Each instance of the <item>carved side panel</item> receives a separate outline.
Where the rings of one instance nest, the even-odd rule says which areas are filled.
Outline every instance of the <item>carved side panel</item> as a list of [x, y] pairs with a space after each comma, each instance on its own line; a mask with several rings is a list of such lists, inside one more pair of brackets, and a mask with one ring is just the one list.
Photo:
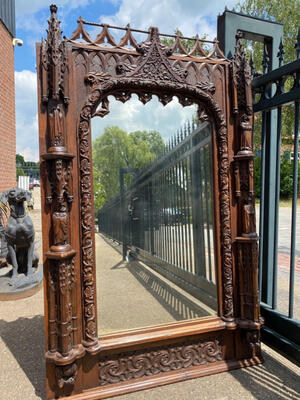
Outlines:
[[41, 51], [41, 57], [42, 99], [47, 117], [46, 153], [41, 154], [47, 174], [46, 190], [44, 210], [48, 211], [51, 217], [50, 224], [50, 247], [46, 253], [47, 261], [49, 318], [48, 324], [49, 346], [46, 356], [47, 361], [56, 364], [56, 375], [58, 387], [62, 387], [65, 383], [71, 384], [75, 382], [77, 371], [76, 359], [84, 355], [84, 349], [79, 343], [77, 309], [75, 287], [76, 276], [75, 271], [75, 253], [70, 243], [70, 214], [73, 198], [72, 161], [74, 156], [67, 151], [66, 131], [66, 114], [69, 101], [68, 68], [67, 63], [69, 51], [68, 45], [61, 37], [60, 24], [56, 15], [57, 7], [51, 4], [50, 9], [51, 13], [47, 38], [42, 42]]
[[82, 246], [82, 265], [83, 279], [82, 283], [83, 289], [83, 309], [84, 325], [83, 329], [84, 333], [84, 343], [86, 347], [90, 347], [97, 346], [98, 342], [97, 326], [96, 321], [96, 297], [95, 288], [96, 284], [94, 278], [94, 260], [95, 258], [93, 246], [93, 231], [92, 184], [91, 165], [92, 155], [90, 154], [89, 137], [89, 123], [91, 116], [91, 105], [89, 104], [81, 110], [79, 129], [79, 151], [80, 173], [81, 222]]
[[[235, 54], [231, 66], [232, 88], [233, 98], [232, 105], [238, 132], [238, 148], [235, 157], [235, 193], [238, 204], [240, 217], [239, 221], [237, 242], [238, 256], [239, 294], [240, 304], [240, 326], [245, 329], [254, 328], [260, 328], [258, 284], [258, 247], [257, 242], [255, 209], [254, 186], [253, 144], [252, 119], [251, 73], [242, 44], [242, 33], [239, 31], [236, 37], [237, 41]], [[254, 344], [248, 340], [249, 345], [255, 350], [259, 344]]]
[[99, 385], [103, 386], [131, 380], [144, 377], [148, 377], [178, 370], [182, 370], [210, 363], [216, 363], [223, 360], [223, 357], [219, 340], [215, 337], [210, 340], [202, 341], [196, 341], [188, 343], [182, 343], [156, 348], [147, 352], [141, 350], [129, 353], [113, 355], [99, 360]]

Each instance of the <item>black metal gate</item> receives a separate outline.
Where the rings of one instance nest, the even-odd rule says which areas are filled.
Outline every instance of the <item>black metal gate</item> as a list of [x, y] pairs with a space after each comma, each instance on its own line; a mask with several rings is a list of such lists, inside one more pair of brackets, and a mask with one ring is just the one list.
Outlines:
[[[260, 224], [260, 273], [261, 312], [265, 319], [264, 335], [271, 337], [273, 342], [278, 342], [281, 348], [290, 353], [300, 361], [300, 309], [294, 309], [300, 305], [295, 296], [296, 286], [299, 291], [300, 273], [299, 267], [300, 255], [300, 242], [296, 235], [297, 231], [297, 201], [299, 197], [298, 179], [299, 163], [299, 114], [300, 92], [300, 42], [297, 46], [297, 60], [254, 79], [252, 85], [255, 94], [259, 95], [259, 99], [254, 105], [254, 112], [257, 114], [261, 113], [262, 127], [261, 170], [261, 191]], [[279, 253], [279, 245], [280, 233], [279, 229], [280, 209], [280, 188], [281, 182], [280, 173], [284, 160], [282, 148], [282, 106], [292, 103], [293, 110], [294, 128], [291, 137], [293, 141], [293, 151], [286, 155], [290, 160], [293, 175], [289, 177], [292, 181], [291, 220], [290, 227], [280, 228], [290, 230], [290, 244], [284, 253]], [[270, 168], [269, 161], [271, 157], [275, 163], [275, 197], [272, 203], [266, 203], [267, 196], [266, 175]], [[263, 240], [266, 236], [266, 229], [274, 249], [273, 258], [269, 260], [266, 249], [268, 241]], [[288, 277], [279, 276], [281, 260], [286, 253], [285, 261], [288, 261], [287, 269]], [[271, 130], [270, 119], [270, 110], [277, 110], [276, 117], [276, 129]], [[288, 295], [284, 294], [279, 284], [281, 279], [288, 279]], [[276, 153], [268, 144], [271, 135], [276, 137]], [[265, 214], [266, 210], [274, 213], [274, 224], [270, 224], [269, 220]], [[285, 311], [278, 301], [283, 302], [283, 296], [287, 297], [288, 306]], [[288, 78], [293, 80], [291, 87], [288, 91], [284, 85]]]
[[[263, 73], [252, 80], [253, 97], [256, 129], [260, 126], [261, 136], [260, 150], [256, 152], [256, 159], [255, 164], [260, 164], [260, 168], [256, 169], [256, 173], [260, 172], [261, 176], [260, 182], [256, 183], [256, 198], [260, 194], [260, 204], [257, 208], [260, 241], [259, 260], [261, 307], [261, 313], [265, 319], [265, 324], [263, 330], [263, 339], [300, 362], [300, 236], [299, 227], [297, 233], [297, 199], [299, 203], [299, 167], [300, 163], [299, 142], [300, 65], [300, 29], [295, 47], [296, 57], [294, 61], [282, 66], [283, 58], [283, 48], [282, 44], [283, 30], [283, 25], [275, 21], [265, 20], [233, 11], [225, 10], [224, 14], [218, 17], [218, 37], [221, 49], [229, 59], [234, 52], [234, 37], [237, 31], [241, 31], [244, 38], [251, 41], [263, 43], [264, 55], [262, 62]], [[290, 136], [290, 151], [285, 152], [282, 137], [282, 128], [285, 124], [284, 109], [287, 105], [291, 108], [290, 117], [293, 121]], [[291, 187], [291, 198], [286, 209], [280, 206], [280, 194], [283, 185], [287, 183], [286, 179]], [[284, 169], [289, 165], [289, 174], [284, 174]]]

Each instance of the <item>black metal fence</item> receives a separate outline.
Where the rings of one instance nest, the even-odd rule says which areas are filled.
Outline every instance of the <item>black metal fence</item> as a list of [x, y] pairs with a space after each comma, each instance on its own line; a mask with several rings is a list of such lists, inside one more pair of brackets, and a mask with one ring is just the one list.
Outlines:
[[[300, 270], [296, 270], [300, 260], [300, 243], [297, 237], [297, 208], [299, 157], [299, 113], [300, 91], [300, 28], [299, 30], [297, 48], [297, 59], [272, 71], [266, 72], [252, 81], [255, 98], [254, 111], [258, 116], [261, 112], [262, 143], [261, 154], [261, 182], [260, 227], [260, 276], [261, 310], [265, 320], [264, 336], [274, 343], [300, 361], [300, 323], [299, 292], [297, 302], [295, 297], [296, 281], [299, 277]], [[290, 217], [280, 206], [280, 187], [284, 184], [281, 173], [283, 159], [282, 154], [284, 150], [282, 139], [283, 115], [283, 110], [288, 104], [290, 108], [289, 112], [293, 119], [293, 126], [289, 135], [290, 139], [293, 143], [292, 148], [293, 157], [292, 176], [287, 176], [292, 182], [292, 196]], [[281, 263], [280, 257], [289, 262], [286, 268], [288, 277], [283, 276], [283, 270], [278, 268]], [[290, 233], [290, 237], [287, 236], [284, 244], [282, 244], [283, 229]], [[283, 52], [281, 47], [278, 54], [281, 65]], [[268, 66], [266, 50], [265, 50], [263, 63]], [[284, 227], [280, 227], [280, 218], [284, 220]]]
[[98, 214], [99, 231], [111, 238], [123, 244], [124, 257], [128, 248], [132, 254], [163, 275], [196, 297], [203, 299], [212, 306], [216, 308], [216, 291], [212, 190], [212, 164], [211, 125], [206, 122], [198, 126], [193, 123], [187, 124], [185, 128], [172, 139], [163, 155], [144, 170], [139, 172], [134, 178], [130, 187], [125, 190], [122, 176], [127, 172], [133, 173], [132, 169], [121, 171], [121, 194], [107, 202], [101, 209]]

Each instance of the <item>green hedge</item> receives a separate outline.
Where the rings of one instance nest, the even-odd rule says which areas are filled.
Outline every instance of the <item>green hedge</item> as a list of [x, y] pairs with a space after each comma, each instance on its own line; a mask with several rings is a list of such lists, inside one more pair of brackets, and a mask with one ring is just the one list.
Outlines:
[[[289, 160], [284, 156], [281, 157], [280, 176], [280, 199], [288, 199], [292, 197], [293, 193], [293, 161]], [[254, 176], [255, 192], [256, 198], [260, 198], [261, 194], [261, 189], [260, 185], [261, 181], [261, 156], [256, 156], [254, 160]], [[298, 197], [300, 197], [300, 173], [299, 162], [298, 165]]]

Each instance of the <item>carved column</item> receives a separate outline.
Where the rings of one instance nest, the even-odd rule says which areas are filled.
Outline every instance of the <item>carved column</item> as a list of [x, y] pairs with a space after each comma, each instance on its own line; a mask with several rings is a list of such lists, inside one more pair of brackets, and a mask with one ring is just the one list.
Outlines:
[[260, 350], [259, 341], [259, 331], [261, 324], [259, 309], [258, 278], [258, 237], [256, 233], [255, 207], [254, 188], [254, 163], [252, 121], [251, 72], [241, 43], [242, 33], [239, 31], [236, 37], [237, 41], [235, 54], [232, 61], [233, 103], [233, 113], [235, 117], [238, 142], [238, 150], [234, 158], [235, 160], [234, 170], [235, 174], [235, 193], [241, 219], [238, 223], [238, 237], [236, 237], [238, 256], [238, 266], [239, 288], [240, 305], [239, 326], [246, 330], [246, 339], [252, 350], [252, 356], [258, 355]]
[[50, 9], [51, 13], [47, 38], [41, 45], [41, 56], [42, 100], [47, 117], [47, 152], [41, 156], [46, 165], [47, 177], [45, 199], [45, 210], [49, 210], [51, 217], [51, 246], [46, 253], [47, 263], [49, 314], [49, 348], [46, 354], [46, 359], [56, 365], [56, 373], [57, 385], [61, 388], [66, 384], [74, 384], [78, 368], [75, 360], [84, 355], [84, 350], [77, 336], [78, 324], [75, 288], [76, 279], [75, 268], [75, 259], [76, 253], [70, 243], [70, 214], [73, 198], [72, 171], [72, 160], [75, 156], [67, 152], [66, 137], [67, 128], [66, 123], [66, 115], [69, 102], [68, 89], [68, 83], [66, 78], [67, 60], [68, 49], [61, 36], [60, 24], [56, 15], [57, 7], [51, 4]]

